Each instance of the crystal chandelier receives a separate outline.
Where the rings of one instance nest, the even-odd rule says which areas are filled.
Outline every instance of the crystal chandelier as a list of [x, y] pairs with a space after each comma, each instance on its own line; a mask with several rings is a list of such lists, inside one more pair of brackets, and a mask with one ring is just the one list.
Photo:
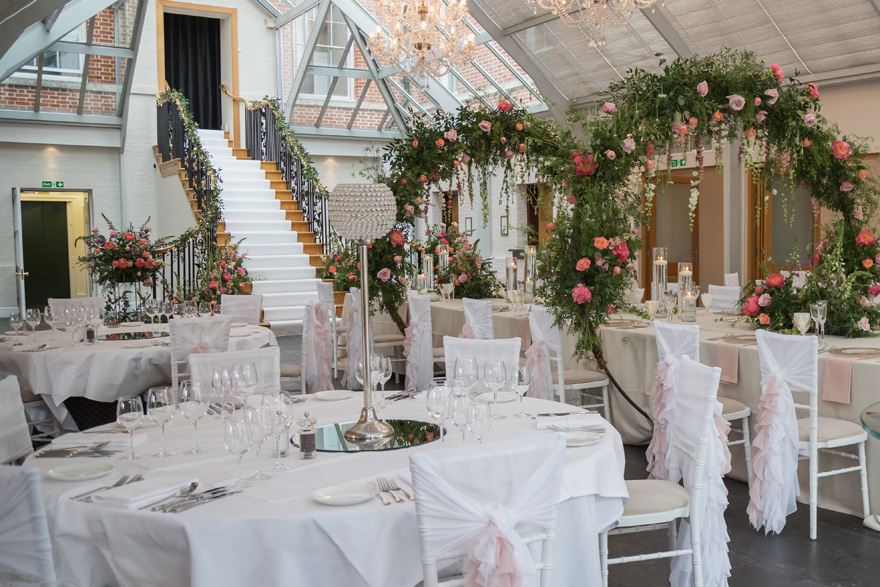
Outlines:
[[536, 14], [538, 8], [550, 11], [566, 24], [580, 28], [588, 38], [591, 47], [601, 46], [605, 44], [605, 32], [607, 28], [626, 25], [632, 17], [634, 11], [652, 7], [659, 0], [528, 0], [534, 7]]
[[443, 0], [385, 0], [378, 3], [378, 18], [381, 25], [369, 36], [369, 50], [381, 61], [411, 78], [422, 87], [427, 87], [429, 76], [439, 77], [444, 75], [451, 69], [464, 64], [470, 60], [475, 46], [474, 34], [460, 35], [458, 29], [463, 26], [468, 14], [466, 0], [449, 0], [448, 4]]

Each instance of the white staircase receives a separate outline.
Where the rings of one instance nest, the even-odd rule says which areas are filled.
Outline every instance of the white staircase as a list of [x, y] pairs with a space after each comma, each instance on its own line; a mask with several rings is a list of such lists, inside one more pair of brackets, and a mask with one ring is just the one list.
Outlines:
[[276, 333], [287, 331], [300, 332], [305, 303], [318, 300], [316, 272], [295, 233], [258, 161], [236, 159], [222, 131], [199, 129], [199, 137], [222, 181], [221, 199], [226, 230], [232, 237], [231, 242], [242, 241], [240, 248], [247, 256], [244, 263], [250, 275], [261, 280], [253, 282], [253, 293], [263, 295], [264, 318]]

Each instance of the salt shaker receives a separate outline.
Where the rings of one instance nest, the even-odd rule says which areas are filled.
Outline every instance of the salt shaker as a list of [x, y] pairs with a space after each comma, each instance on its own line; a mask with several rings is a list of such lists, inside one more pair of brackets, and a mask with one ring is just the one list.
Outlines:
[[303, 418], [297, 421], [299, 429], [299, 441], [301, 458], [306, 459], [314, 458], [316, 451], [316, 427], [317, 419], [311, 416], [306, 411]]

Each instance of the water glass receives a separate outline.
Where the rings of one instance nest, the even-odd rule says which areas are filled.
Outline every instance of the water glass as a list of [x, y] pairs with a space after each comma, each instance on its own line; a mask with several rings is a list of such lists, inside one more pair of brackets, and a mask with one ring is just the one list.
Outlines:
[[25, 319], [27, 323], [32, 329], [32, 339], [35, 344], [36, 341], [36, 327], [40, 324], [41, 320], [41, 314], [39, 309], [27, 309]]
[[497, 413], [497, 394], [504, 385], [507, 379], [506, 367], [504, 361], [497, 361], [495, 362], [487, 362], [484, 368], [484, 382], [486, 386], [493, 394], [493, 412], [492, 419], [496, 420], [506, 418]]
[[156, 315], [158, 314], [159, 308], [159, 303], [155, 298], [150, 298], [145, 301], [143, 306], [144, 312], [150, 319], [150, 325], [154, 324]]
[[457, 391], [459, 395], [468, 393], [476, 386], [478, 379], [478, 367], [475, 357], [456, 359], [453, 373], [454, 391]]
[[287, 432], [291, 425], [293, 420], [293, 404], [288, 396], [282, 392], [271, 396], [266, 396], [265, 401], [270, 410], [272, 425], [272, 431], [275, 436], [276, 444], [276, 461], [273, 467], [266, 470], [269, 472], [283, 472], [290, 469], [290, 467], [281, 463], [282, 447], [282, 437], [286, 438]]
[[247, 453], [252, 444], [252, 438], [250, 432], [250, 427], [243, 413], [232, 416], [224, 424], [224, 445], [227, 451], [237, 457], [238, 481], [232, 486], [238, 490], [251, 486], [251, 482], [246, 481], [242, 473], [241, 462], [243, 455]]
[[469, 430], [477, 439], [480, 444], [484, 435], [490, 427], [493, 417], [489, 409], [489, 405], [485, 402], [474, 401], [470, 403], [470, 412], [467, 424]]
[[266, 402], [261, 402], [258, 406], [248, 406], [245, 414], [250, 427], [250, 431], [256, 456], [258, 463], [258, 469], [249, 479], [258, 481], [271, 479], [273, 477], [267, 474], [259, 467], [261, 446], [272, 436], [273, 431], [272, 412], [269, 406]]
[[211, 305], [207, 302], [200, 302], [198, 305], [199, 316], [202, 317], [211, 316]]
[[51, 307], [47, 305], [44, 309], [43, 316], [43, 321], [51, 328], [52, 332], [52, 339], [55, 340], [56, 332], [56, 324], [58, 320], [58, 316], [52, 311]]
[[450, 407], [450, 398], [452, 397], [451, 388], [444, 386], [439, 386], [433, 388], [426, 393], [426, 405], [429, 416], [439, 423], [441, 444], [445, 442], [443, 422], [448, 418]]
[[193, 422], [193, 447], [183, 454], [204, 454], [208, 450], [198, 447], [197, 430], [198, 421], [207, 413], [209, 403], [207, 385], [200, 381], [185, 381], [181, 383], [180, 390], [179, 408], [184, 417]]
[[19, 330], [24, 324], [24, 320], [20, 312], [13, 312], [10, 316], [10, 326], [15, 330], [16, 334], [16, 344], [20, 344], [19, 341]]
[[473, 401], [469, 395], [454, 395], [450, 401], [451, 409], [451, 418], [454, 425], [461, 431], [463, 442], [466, 442], [466, 432], [468, 428], [468, 422], [471, 415], [470, 405]]
[[174, 452], [166, 450], [164, 429], [166, 424], [171, 420], [176, 409], [176, 404], [174, 394], [171, 387], [163, 386], [150, 388], [148, 392], [148, 404], [147, 408], [149, 417], [154, 421], [159, 424], [161, 431], [161, 447], [159, 451], [151, 456], [162, 457], [174, 456]]
[[138, 428], [142, 424], [144, 416], [143, 403], [140, 397], [124, 398], [117, 401], [117, 422], [130, 433], [130, 451], [123, 458], [131, 460], [142, 458], [143, 455], [136, 453], [134, 449], [133, 436], [134, 430]]
[[520, 399], [520, 412], [512, 416], [515, 418], [526, 418], [530, 416], [523, 411], [523, 398], [529, 389], [530, 387], [530, 369], [524, 365], [518, 367], [516, 374], [516, 378], [514, 382], [514, 387]]

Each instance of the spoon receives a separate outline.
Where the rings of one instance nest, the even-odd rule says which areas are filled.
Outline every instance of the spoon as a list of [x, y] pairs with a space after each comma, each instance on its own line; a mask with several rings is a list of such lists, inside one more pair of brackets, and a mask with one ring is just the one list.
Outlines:
[[138, 509], [143, 510], [158, 506], [164, 502], [188, 495], [194, 491], [199, 485], [199, 481], [193, 481], [189, 486], [178, 491], [174, 494], [138, 508]]

